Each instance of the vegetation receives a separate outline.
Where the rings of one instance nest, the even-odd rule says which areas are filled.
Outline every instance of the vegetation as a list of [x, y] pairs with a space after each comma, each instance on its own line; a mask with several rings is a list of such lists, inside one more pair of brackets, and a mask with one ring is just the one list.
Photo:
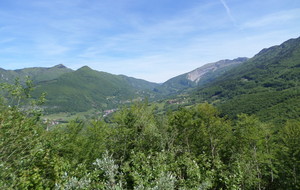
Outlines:
[[25, 83], [27, 77], [30, 77], [34, 84], [36, 84], [40, 82], [52, 80], [57, 78], [66, 73], [72, 72], [72, 70], [60, 64], [50, 68], [44, 68], [38, 67], [32, 68], [28, 68], [16, 70], [5, 70], [0, 68], [0, 82], [4, 82], [8, 83], [13, 84], [16, 78], [20, 78], [21, 83]]
[[37, 98], [41, 93], [46, 92], [47, 94], [47, 101], [44, 106], [44, 107], [48, 114], [56, 114], [62, 112], [76, 113], [79, 112], [86, 112], [94, 109], [101, 111], [118, 107], [118, 105], [128, 103], [136, 100], [137, 99], [143, 99], [147, 97], [150, 99], [154, 99], [154, 92], [152, 91], [158, 84], [122, 75], [115, 75], [103, 72], [98, 72], [93, 70], [86, 66], [74, 71], [62, 65], [58, 65], [50, 68], [44, 68], [40, 67], [34, 68], [28, 68], [17, 70], [5, 70], [0, 68], [0, 82], [5, 83], [14, 84], [15, 79], [19, 79], [21, 84], [25, 84], [27, 76], [31, 79], [35, 87], [33, 94], [33, 96]]
[[65, 74], [54, 80], [44, 82], [37, 85], [33, 95], [36, 97], [43, 92], [47, 92], [47, 101], [45, 105], [47, 113], [70, 112], [85, 112], [93, 108], [101, 111], [118, 107], [118, 105], [133, 101], [137, 98], [142, 99], [149, 96], [148, 89], [153, 84], [145, 81], [127, 77], [114, 75], [108, 73], [95, 71], [86, 66], [73, 72]]
[[5, 103], [13, 99], [18, 100], [22, 97], [29, 97], [30, 83], [24, 88], [17, 84], [5, 87], [7, 93], [12, 95], [11, 99], [1, 101], [0, 118], [0, 185], [2, 189], [300, 189], [300, 183], [300, 138], [300, 121], [290, 120], [278, 128], [269, 123], [262, 122], [256, 117], [243, 114], [237, 116], [237, 120], [232, 120], [221, 116], [216, 108], [209, 104], [199, 104], [160, 116], [154, 114], [155, 108], [147, 103], [138, 103], [121, 109], [107, 122], [100, 120], [93, 120], [86, 122], [75, 120], [67, 124], [50, 128], [40, 120], [40, 111], [35, 109], [25, 110], [19, 105], [9, 106]]
[[[36, 82], [21, 78], [1, 85], [0, 114], [0, 189], [213, 189], [300, 189], [300, 88], [299, 84], [300, 38], [287, 41], [281, 45], [262, 50], [259, 54], [242, 64], [233, 68], [214, 73], [205, 85], [178, 95], [152, 103], [141, 101], [143, 96], [153, 97], [152, 87], [158, 89], [155, 84], [133, 78], [94, 71], [86, 66], [78, 70], [57, 75], [50, 74], [53, 79]], [[55, 126], [42, 118], [43, 108], [54, 112], [67, 111], [71, 121]], [[107, 109], [122, 105], [135, 99], [140, 100], [132, 104], [107, 111], [112, 114], [107, 117], [97, 117], [98, 109]], [[180, 83], [185, 80], [181, 76], [173, 80], [170, 88], [178, 92], [182, 90]], [[48, 101], [42, 106], [45, 101], [45, 94], [39, 95], [46, 90]], [[65, 69], [58, 66], [54, 69]]]
[[[218, 107], [222, 115], [227, 115], [232, 119], [236, 119], [238, 114], [256, 114], [263, 122], [272, 121], [279, 124], [283, 124], [290, 119], [299, 119], [300, 91], [299, 81], [300, 71], [299, 63], [300, 59], [300, 38], [289, 40], [280, 45], [263, 50], [251, 59], [241, 58], [233, 60], [225, 60], [210, 64], [205, 65], [195, 70], [194, 74], [198, 72], [202, 73], [200, 80], [192, 81], [188, 79], [188, 73], [172, 78], [161, 85], [121, 75], [113, 75], [108, 73], [95, 71], [85, 66], [75, 71], [70, 70], [62, 65], [58, 65], [51, 68], [33, 68], [11, 71], [6, 71], [0, 68], [0, 80], [13, 84], [14, 78], [19, 77], [22, 84], [24, 84], [26, 76], [30, 76], [36, 88], [32, 95], [37, 98], [42, 92], [47, 92], [47, 101], [44, 106], [47, 114], [56, 114], [60, 113], [76, 115], [79, 111], [83, 114], [96, 110], [95, 112], [103, 112], [107, 110], [115, 109], [122, 105], [148, 98], [151, 101], [166, 98], [164, 107], [158, 111], [162, 113], [170, 109], [175, 110], [180, 106], [188, 106], [197, 103], [208, 102]], [[197, 79], [197, 74], [192, 78]]]
[[190, 93], [190, 97], [197, 102], [207, 101], [216, 105], [221, 110], [222, 114], [235, 118], [239, 113], [256, 114], [262, 121], [268, 121], [273, 120], [277, 123], [283, 124], [289, 119], [299, 119], [300, 91], [300, 69], [299, 65], [300, 61], [300, 38], [289, 40], [280, 45], [265, 49], [243, 64], [235, 68], [230, 70], [206, 85], [197, 89]]

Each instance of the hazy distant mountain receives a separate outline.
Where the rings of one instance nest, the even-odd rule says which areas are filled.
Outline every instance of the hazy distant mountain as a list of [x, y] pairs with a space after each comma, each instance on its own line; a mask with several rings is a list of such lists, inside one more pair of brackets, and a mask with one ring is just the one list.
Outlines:
[[240, 64], [243, 63], [249, 59], [247, 58], [242, 57], [244, 58], [239, 58], [232, 60], [221, 60], [217, 62], [213, 63], [206, 64], [192, 71], [178, 76], [170, 79], [164, 83], [163, 84], [158, 90], [163, 91], [169, 94], [175, 94], [185, 89], [198, 86], [203, 85], [212, 81], [219, 76]]
[[66, 73], [72, 72], [73, 70], [68, 68], [61, 64], [48, 68], [41, 67], [27, 68], [15, 70], [7, 70], [0, 68], [0, 83], [3, 82], [13, 83], [17, 77], [18, 78], [20, 79], [23, 83], [28, 75], [34, 83], [42, 82], [43, 81], [52, 80], [57, 78]]

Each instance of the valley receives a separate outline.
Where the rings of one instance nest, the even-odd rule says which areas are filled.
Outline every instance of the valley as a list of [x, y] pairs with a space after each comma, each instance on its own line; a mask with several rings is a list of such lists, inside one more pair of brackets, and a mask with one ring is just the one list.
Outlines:
[[97, 71], [85, 66], [75, 71], [60, 65], [49, 68], [28, 68], [14, 71], [1, 69], [0, 132], [1, 163], [0, 168], [0, 187], [7, 189], [69, 189], [76, 188], [81, 189], [146, 189], [299, 189], [300, 153], [299, 141], [300, 129], [300, 66], [300, 38], [289, 40], [279, 45], [264, 49], [251, 58], [239, 58], [232, 60], [222, 60], [204, 65], [192, 71], [170, 79], [162, 84], [154, 83], [126, 76]]
[[[165, 112], [170, 109], [175, 111], [179, 107], [192, 105], [196, 103], [208, 102], [218, 107], [223, 114], [233, 117], [240, 113], [255, 114], [259, 116], [266, 121], [270, 121], [283, 122], [287, 119], [292, 119], [299, 118], [299, 75], [299, 65], [300, 55], [299, 38], [289, 40], [280, 45], [265, 49], [260, 52], [252, 58], [239, 58], [232, 60], [221, 60], [217, 62], [207, 64], [192, 71], [170, 79], [161, 84], [154, 83], [139, 79], [122, 75], [115, 75], [104, 72], [96, 71], [86, 66], [74, 71], [62, 65], [58, 65], [50, 68], [29, 68], [12, 71], [1, 69], [0, 73], [2, 77], [0, 81], [12, 84], [16, 78], [20, 79], [21, 83], [25, 83], [26, 77], [33, 81], [34, 89], [32, 94], [35, 99], [45, 91], [47, 100], [44, 105], [45, 113], [45, 119], [49, 119], [60, 120], [64, 122], [74, 119], [74, 116], [81, 118], [93, 118], [101, 116], [107, 116], [108, 110], [117, 109], [123, 106], [136, 102], [146, 101], [153, 102], [163, 102], [164, 106], [159, 106], [159, 112]], [[291, 109], [295, 111], [290, 112]]]

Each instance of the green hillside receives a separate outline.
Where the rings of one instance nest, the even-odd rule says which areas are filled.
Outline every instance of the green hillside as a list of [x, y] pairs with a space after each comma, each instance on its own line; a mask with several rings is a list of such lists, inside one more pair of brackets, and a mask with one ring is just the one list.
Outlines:
[[54, 80], [39, 83], [34, 92], [36, 96], [45, 91], [47, 94], [46, 110], [51, 113], [54, 112], [82, 112], [94, 108], [102, 110], [115, 108], [122, 104], [133, 101], [136, 98], [142, 98], [149, 95], [146, 90], [150, 88], [152, 84], [142, 80], [130, 78], [93, 70], [86, 66], [74, 72], [67, 73]]
[[182, 90], [195, 87], [198, 85], [192, 81], [188, 80], [187, 78], [187, 74], [183, 74], [178, 76], [177, 76], [168, 80], [155, 90], [157, 90], [157, 91], [167, 95], [180, 93]]
[[123, 75], [119, 75], [119, 77], [126, 81], [133, 87], [136, 89], [141, 90], [148, 90], [152, 91], [155, 88], [161, 85], [159, 85], [159, 84], [151, 82], [145, 81], [147, 80], [138, 79], [131, 77], [130, 77]]
[[223, 113], [231, 116], [232, 117], [240, 113], [256, 114], [265, 120], [276, 120], [277, 122], [281, 122], [289, 118], [291, 119], [300, 117], [300, 88], [299, 84], [300, 76], [300, 38], [289, 40], [278, 46], [276, 46], [266, 49], [264, 49], [255, 56], [243, 64], [227, 72], [215, 81], [197, 89], [194, 93], [197, 101], [208, 101], [216, 104], [221, 109]]
[[72, 72], [73, 70], [68, 68], [63, 65], [60, 64], [53, 67], [47, 68], [41, 67], [27, 68], [15, 70], [5, 70], [0, 68], [0, 83], [6, 82], [9, 83], [13, 83], [17, 77], [18, 78], [19, 78], [21, 82], [25, 82], [26, 78], [27, 77], [31, 77], [30, 78], [34, 83], [38, 83], [44, 81], [52, 80], [57, 78], [63, 74], [66, 73]]

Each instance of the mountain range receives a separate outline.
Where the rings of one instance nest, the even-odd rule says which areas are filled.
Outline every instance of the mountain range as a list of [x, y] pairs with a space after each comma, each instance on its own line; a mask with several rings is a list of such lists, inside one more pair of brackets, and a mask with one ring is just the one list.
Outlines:
[[300, 89], [299, 85], [300, 73], [300, 38], [295, 39], [291, 39], [279, 45], [264, 49], [250, 59], [242, 57], [231, 60], [222, 60], [204, 65], [190, 72], [172, 78], [161, 84], [154, 83], [139, 79], [122, 75], [114, 75], [109, 73], [97, 71], [85, 66], [75, 71], [60, 64], [50, 68], [28, 68], [16, 70], [5, 70], [0, 68], [0, 82], [12, 83], [16, 78], [20, 78], [21, 82], [25, 81], [26, 75], [32, 79], [35, 86], [35, 90], [32, 94], [36, 97], [43, 92], [47, 93], [47, 101], [45, 106], [48, 113], [63, 112], [80, 112], [92, 109], [103, 110], [115, 108], [123, 104], [141, 100], [147, 98], [151, 101], [161, 99], [167, 99], [171, 96], [176, 99], [181, 99], [183, 94], [188, 101], [187, 105], [199, 102], [209, 102], [216, 105], [225, 114], [233, 117], [240, 113], [256, 114], [267, 120], [274, 118], [300, 118]]
[[86, 111], [92, 108], [99, 109], [101, 110], [114, 108], [121, 104], [133, 101], [136, 99], [148, 96], [155, 84], [142, 80], [119, 75], [115, 75], [103, 72], [96, 71], [86, 66], [85, 66], [73, 72], [64, 74], [58, 78], [50, 81], [46, 81], [38, 84], [34, 93], [37, 95], [43, 92], [47, 92], [48, 102], [46, 105], [54, 112], [63, 111], [73, 112]]
[[35, 86], [33, 96], [37, 98], [43, 92], [47, 92], [47, 101], [45, 106], [48, 113], [67, 112], [83, 112], [91, 109], [104, 110], [115, 108], [123, 104], [147, 98], [149, 100], [155, 100], [167, 97], [171, 95], [177, 94], [182, 91], [203, 84], [207, 83], [226, 71], [231, 69], [247, 60], [247, 58], [239, 58], [232, 60], [222, 60], [215, 63], [210, 63], [190, 72], [173, 78], [162, 84], [154, 83], [139, 79], [122, 75], [117, 75], [93, 70], [87, 66], [85, 66], [75, 71], [66, 67], [62, 64], [47, 68], [39, 67], [14, 70], [8, 70], [0, 69], [0, 82], [14, 83], [15, 79], [19, 78], [21, 83], [25, 83], [26, 78], [29, 77]]
[[14, 70], [5, 70], [1, 68], [0, 69], [0, 81], [1, 83], [5, 82], [10, 83], [14, 83], [15, 79], [19, 78], [22, 83], [26, 80], [26, 77], [30, 77], [30, 78], [35, 84], [41, 82], [55, 79], [66, 73], [72, 72], [73, 70], [68, 68], [61, 64], [60, 64], [50, 68], [37, 67]]

